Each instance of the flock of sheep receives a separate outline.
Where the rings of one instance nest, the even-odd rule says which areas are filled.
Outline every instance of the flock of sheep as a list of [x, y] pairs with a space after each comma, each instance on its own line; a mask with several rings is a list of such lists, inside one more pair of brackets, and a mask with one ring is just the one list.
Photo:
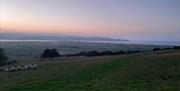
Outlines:
[[11, 71], [18, 71], [25, 70], [38, 69], [38, 66], [35, 64], [28, 64], [24, 65], [21, 65], [9, 67], [4, 68], [5, 73], [6, 72]]

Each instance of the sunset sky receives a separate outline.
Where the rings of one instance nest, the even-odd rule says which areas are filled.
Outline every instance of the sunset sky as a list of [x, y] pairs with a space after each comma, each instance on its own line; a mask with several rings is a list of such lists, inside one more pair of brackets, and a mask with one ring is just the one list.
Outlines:
[[175, 41], [180, 40], [180, 0], [0, 0], [0, 26], [1, 32], [20, 33], [38, 34], [61, 35], [89, 36], [109, 37], [116, 38], [120, 38], [132, 40], [156, 40], [171, 41]]

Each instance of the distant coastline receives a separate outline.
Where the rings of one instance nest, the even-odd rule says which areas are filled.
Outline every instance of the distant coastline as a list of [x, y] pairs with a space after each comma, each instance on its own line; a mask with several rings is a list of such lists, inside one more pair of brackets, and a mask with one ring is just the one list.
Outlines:
[[179, 46], [180, 45], [180, 41], [129, 41], [131, 40], [125, 41], [108, 41], [110, 40], [106, 41], [96, 41], [86, 40], [88, 41], [84, 40], [25, 40], [27, 39], [24, 40], [20, 39], [22, 40], [18, 39], [0, 39], [0, 42], [82, 42], [86, 43], [84, 42], [95, 43], [105, 43], [120, 44], [135, 44], [150, 45], [160, 45], [175, 46]]
[[91, 36], [93, 37], [87, 37], [77, 36], [73, 36], [57, 35], [35, 35], [29, 34], [13, 33], [2, 33], [0, 37], [1, 40], [16, 40], [14, 41], [19, 40], [31, 40], [40, 41], [38, 40], [43, 41], [50, 41], [48, 40], [53, 41], [80, 41], [78, 40], [83, 41], [129, 41], [129, 40], [117, 38], [101, 37]]

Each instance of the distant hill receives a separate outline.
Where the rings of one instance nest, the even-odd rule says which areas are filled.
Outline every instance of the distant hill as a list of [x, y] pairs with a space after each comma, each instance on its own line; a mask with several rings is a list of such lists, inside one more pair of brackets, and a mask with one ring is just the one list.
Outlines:
[[118, 39], [103, 37], [86, 37], [76, 36], [72, 36], [58, 35], [60, 36], [56, 35], [46, 35], [30, 34], [14, 33], [1, 33], [0, 38], [0, 39], [4, 40], [2, 39], [7, 40], [13, 40], [11, 39], [16, 40], [52, 40], [67, 41], [130, 41], [128, 40], [122, 39]]

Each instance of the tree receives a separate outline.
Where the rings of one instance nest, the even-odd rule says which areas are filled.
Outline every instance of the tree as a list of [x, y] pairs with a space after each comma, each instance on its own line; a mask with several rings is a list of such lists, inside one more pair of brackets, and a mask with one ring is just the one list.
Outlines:
[[173, 49], [180, 49], [180, 46], [174, 46]]
[[111, 51], [104, 51], [100, 53], [102, 54], [100, 55], [113, 55], [116, 54]]
[[162, 49], [159, 48], [153, 48], [153, 51], [158, 51]]
[[60, 55], [56, 49], [51, 49], [51, 57], [60, 57]]
[[116, 53], [118, 54], [124, 54], [126, 53], [122, 50], [121, 50]]
[[92, 56], [99, 56], [101, 54], [99, 52], [95, 51], [89, 51], [91, 52], [87, 52], [86, 55], [87, 56], [91, 57]]
[[41, 58], [48, 58], [50, 55], [50, 50], [49, 49], [45, 49], [43, 53], [41, 54]]
[[60, 55], [56, 49], [45, 49], [41, 56], [41, 58], [47, 58], [60, 57]]
[[79, 56], [84, 56], [88, 53], [83, 51], [79, 53]]
[[1, 47], [0, 50], [0, 66], [6, 65], [8, 58], [5, 54], [3, 49]]

